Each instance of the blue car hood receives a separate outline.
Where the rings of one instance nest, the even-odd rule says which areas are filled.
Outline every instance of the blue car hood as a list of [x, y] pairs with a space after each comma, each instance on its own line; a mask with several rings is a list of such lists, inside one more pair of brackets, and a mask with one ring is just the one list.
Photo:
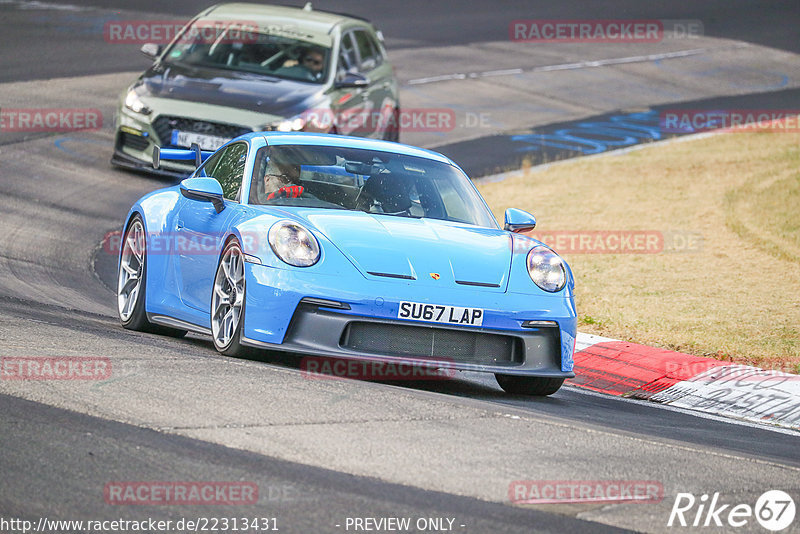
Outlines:
[[512, 256], [511, 238], [505, 231], [431, 219], [419, 219], [345, 211], [334, 211], [314, 209], [301, 209], [293, 212], [322, 233], [368, 278], [410, 283], [411, 280], [434, 287], [457, 287], [488, 291], [504, 292], [507, 288]]

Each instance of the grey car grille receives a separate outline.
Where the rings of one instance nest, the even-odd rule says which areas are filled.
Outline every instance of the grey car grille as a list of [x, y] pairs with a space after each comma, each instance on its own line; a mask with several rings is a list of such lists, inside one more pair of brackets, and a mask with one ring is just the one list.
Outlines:
[[172, 131], [177, 130], [202, 134], [226, 138], [234, 138], [252, 131], [251, 129], [240, 126], [191, 119], [179, 117], [163, 116], [159, 116], [153, 123], [154, 128], [162, 145], [169, 145], [171, 141]]

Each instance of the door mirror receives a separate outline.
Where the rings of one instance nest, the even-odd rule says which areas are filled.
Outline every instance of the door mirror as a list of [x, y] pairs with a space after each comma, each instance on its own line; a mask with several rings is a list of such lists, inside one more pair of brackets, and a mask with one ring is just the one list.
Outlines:
[[514, 208], [510, 208], [505, 211], [504, 219], [505, 219], [504, 229], [513, 232], [522, 232], [535, 229], [536, 224], [536, 220], [534, 216], [526, 211]]
[[181, 193], [187, 198], [198, 201], [211, 202], [214, 206], [217, 213], [220, 213], [224, 208], [223, 192], [220, 184], [216, 179], [207, 177], [196, 177], [184, 179], [180, 184]]
[[152, 59], [156, 59], [160, 55], [162, 50], [162, 46], [154, 43], [144, 43], [140, 49], [140, 52], [146, 56]]
[[335, 83], [335, 87], [340, 88], [362, 88], [367, 87], [370, 83], [369, 79], [365, 76], [361, 74], [355, 73], [346, 73], [342, 78]]

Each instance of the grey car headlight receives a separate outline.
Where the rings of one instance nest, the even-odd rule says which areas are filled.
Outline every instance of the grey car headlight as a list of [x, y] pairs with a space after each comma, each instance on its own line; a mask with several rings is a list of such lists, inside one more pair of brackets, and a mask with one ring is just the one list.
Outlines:
[[275, 223], [268, 232], [268, 241], [274, 253], [283, 261], [288, 264], [299, 267], [306, 267], [314, 265], [320, 259], [320, 249], [318, 241], [310, 231], [301, 225], [291, 221], [283, 220]]
[[563, 259], [547, 247], [539, 245], [531, 249], [528, 254], [526, 262], [529, 274], [533, 282], [542, 289], [549, 292], [556, 292], [561, 290], [565, 286], [567, 277]]
[[152, 111], [143, 103], [134, 89], [132, 89], [127, 93], [124, 104], [124, 106], [132, 111], [146, 115], [150, 114]]
[[334, 125], [334, 115], [329, 106], [324, 104], [307, 110], [296, 116], [268, 125], [268, 129], [271, 129], [283, 132], [308, 131], [318, 133], [326, 133], [330, 131]]
[[282, 132], [286, 132], [299, 131], [303, 130], [306, 124], [306, 120], [301, 117], [296, 117], [292, 119], [287, 119], [280, 122], [275, 125], [275, 130]]

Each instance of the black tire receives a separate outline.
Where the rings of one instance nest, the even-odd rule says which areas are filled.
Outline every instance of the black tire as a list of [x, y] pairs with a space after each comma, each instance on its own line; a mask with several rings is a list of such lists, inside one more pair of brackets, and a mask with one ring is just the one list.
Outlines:
[[215, 299], [217, 284], [225, 282], [220, 280], [220, 275], [224, 275], [222, 268], [222, 264], [229, 252], [237, 251], [243, 263], [244, 259], [241, 247], [236, 239], [231, 239], [226, 245], [219, 259], [214, 281], [214, 289], [212, 289], [212, 299], [210, 305], [210, 309], [212, 328], [212, 339], [216, 350], [223, 355], [237, 357], [244, 357], [250, 355], [252, 350], [241, 343], [243, 326], [245, 314], [245, 305], [244, 300], [245, 282], [243, 278], [241, 291], [242, 295], [241, 311], [234, 332], [229, 341], [220, 344], [217, 332], [215, 332], [214, 317]]
[[565, 378], [534, 377], [513, 375], [495, 374], [496, 379], [501, 388], [507, 393], [511, 394], [537, 396], [545, 396], [553, 394], [558, 391], [564, 382]]
[[131, 234], [137, 228], [144, 233], [144, 225], [140, 215], [136, 214], [131, 220], [123, 235], [121, 243], [120, 258], [118, 264], [118, 285], [117, 290], [118, 314], [122, 327], [131, 330], [172, 336], [173, 337], [182, 337], [186, 335], [187, 331], [156, 325], [148, 320], [146, 314], [146, 298], [147, 262], [146, 239], [144, 240], [145, 245], [142, 251], [141, 266], [139, 273], [139, 287], [130, 314], [124, 314], [120, 308], [121, 273], [124, 254], [129, 247], [128, 241]]
[[400, 129], [399, 118], [400, 112], [398, 108], [393, 111], [393, 120], [392, 125], [388, 126], [384, 133], [383, 140], [394, 142], [399, 142], [400, 134]]
[[[121, 243], [120, 257], [118, 261], [117, 293], [117, 304], [118, 316], [123, 327], [130, 330], [141, 331], [147, 331], [151, 324], [147, 319], [145, 309], [146, 277], [146, 249], [141, 251], [142, 256], [141, 260], [136, 260], [136, 255], [128, 241], [136, 241], [134, 234], [138, 231], [144, 233], [144, 226], [140, 215], [136, 214], [132, 218], [125, 231]], [[122, 294], [126, 287], [131, 282], [123, 280], [123, 260], [132, 255], [131, 261], [135, 261], [139, 264], [136, 270], [138, 279], [138, 287], [134, 296], [130, 296], [130, 291], [127, 297]], [[129, 300], [133, 299], [132, 310], [128, 313], [130, 307]]]

